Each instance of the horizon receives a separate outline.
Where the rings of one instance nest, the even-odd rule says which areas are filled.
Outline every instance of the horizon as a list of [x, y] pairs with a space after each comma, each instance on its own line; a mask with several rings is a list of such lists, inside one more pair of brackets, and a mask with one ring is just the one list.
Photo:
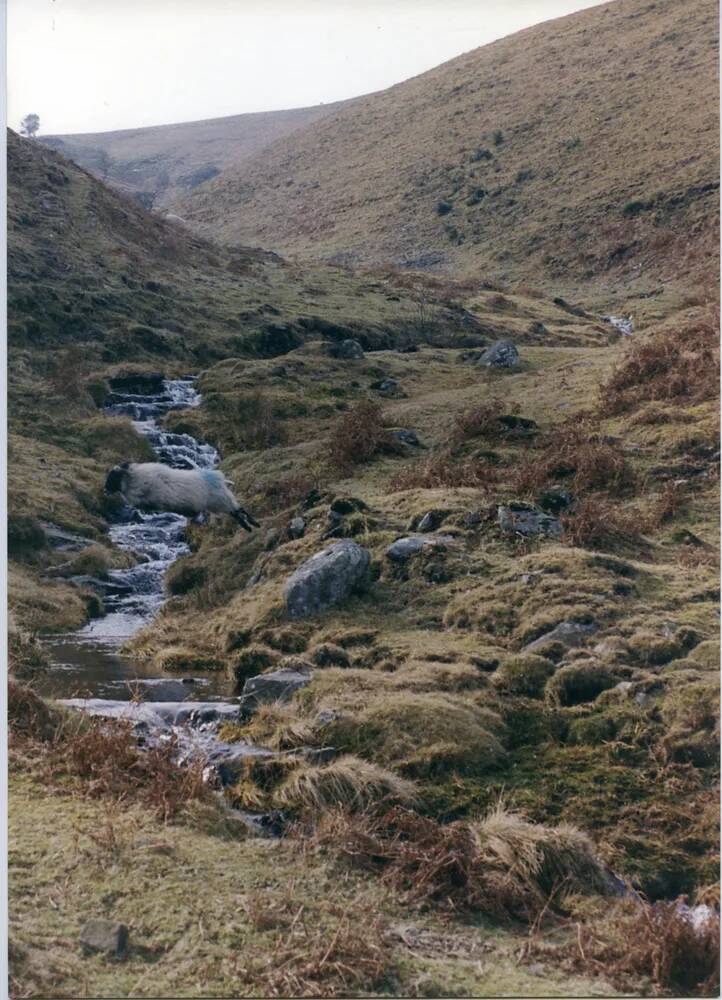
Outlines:
[[68, 135], [163, 127], [244, 115], [294, 110], [349, 100], [390, 88], [462, 54], [539, 23], [599, 5], [599, 0], [460, 0], [404, 0], [336, 3], [328, 0], [209, 0], [200, 7], [194, 0], [155, 0], [151, 10], [142, 0], [126, 0], [122, 8], [112, 0], [8, 0], [8, 125], [17, 131], [26, 113], [39, 114], [41, 135]]

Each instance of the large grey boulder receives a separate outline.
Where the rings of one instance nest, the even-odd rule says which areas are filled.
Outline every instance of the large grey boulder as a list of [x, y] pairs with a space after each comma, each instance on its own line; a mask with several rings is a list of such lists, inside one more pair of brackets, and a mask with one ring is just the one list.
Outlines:
[[509, 340], [500, 340], [489, 346], [481, 355], [478, 360], [477, 364], [487, 367], [500, 368], [516, 368], [519, 364], [519, 354], [517, 349], [513, 342]]
[[387, 558], [393, 562], [400, 563], [405, 562], [423, 549], [454, 543], [453, 537], [448, 535], [413, 535], [399, 539], [390, 545], [386, 551]]
[[287, 609], [291, 618], [307, 617], [344, 602], [352, 593], [366, 582], [371, 559], [369, 551], [351, 540], [345, 539], [334, 543], [317, 553], [301, 565], [288, 579], [284, 593]]
[[104, 919], [95, 919], [87, 922], [81, 930], [80, 937], [81, 944], [87, 949], [113, 955], [122, 955], [127, 951], [128, 943], [128, 928], [124, 924]]
[[307, 685], [311, 679], [310, 671], [280, 669], [275, 671], [250, 678], [245, 682], [240, 700], [241, 713], [246, 714], [252, 714], [261, 704], [279, 701], [283, 702], [288, 701], [296, 690]]
[[558, 537], [562, 534], [561, 523], [558, 518], [545, 513], [532, 505], [523, 503], [510, 503], [509, 505], [499, 506], [497, 514], [498, 523], [503, 532], [508, 533], [520, 534], [527, 537], [531, 536], [542, 535], [553, 537]]

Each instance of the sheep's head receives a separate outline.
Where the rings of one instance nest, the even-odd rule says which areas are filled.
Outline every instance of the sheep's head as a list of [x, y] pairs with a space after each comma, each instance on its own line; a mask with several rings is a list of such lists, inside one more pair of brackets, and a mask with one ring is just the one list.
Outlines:
[[127, 473], [129, 467], [129, 463], [123, 463], [122, 465], [114, 467], [109, 473], [106, 479], [104, 490], [107, 494], [122, 492]]

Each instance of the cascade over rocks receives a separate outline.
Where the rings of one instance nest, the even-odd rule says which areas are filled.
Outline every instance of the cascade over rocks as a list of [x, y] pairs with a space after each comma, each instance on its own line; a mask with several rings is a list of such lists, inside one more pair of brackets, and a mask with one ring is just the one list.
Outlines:
[[308, 617], [343, 602], [366, 582], [371, 559], [369, 551], [351, 540], [345, 539], [334, 543], [317, 553], [301, 565], [288, 579], [284, 594], [288, 612], [291, 618]]

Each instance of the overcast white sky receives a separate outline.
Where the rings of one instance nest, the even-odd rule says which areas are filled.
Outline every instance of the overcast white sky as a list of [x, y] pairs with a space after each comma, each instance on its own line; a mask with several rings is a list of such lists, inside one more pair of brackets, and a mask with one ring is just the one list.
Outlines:
[[459, 54], [533, 24], [596, 4], [599, 0], [8, 0], [8, 124], [16, 130], [25, 113], [39, 113], [42, 133], [92, 132], [326, 103], [382, 89], [417, 74]]

